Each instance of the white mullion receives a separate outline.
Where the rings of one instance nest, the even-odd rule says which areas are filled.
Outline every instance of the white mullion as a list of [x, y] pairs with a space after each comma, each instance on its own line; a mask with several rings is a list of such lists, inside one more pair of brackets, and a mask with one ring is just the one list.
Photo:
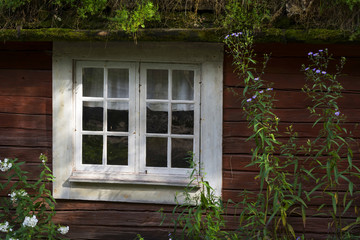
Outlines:
[[167, 148], [167, 169], [171, 169], [171, 146], [172, 142], [171, 137], [172, 119], [172, 102], [171, 104], [172, 98], [172, 69], [170, 68], [168, 68], [168, 109], [168, 129]]
[[107, 79], [108, 75], [108, 71], [107, 67], [104, 66], [104, 89], [103, 97], [104, 95], [103, 106], [104, 107], [103, 114], [103, 153], [102, 166], [106, 166], [107, 164], [107, 90], [108, 86], [107, 83], [108, 83]]
[[76, 86], [75, 91], [75, 110], [74, 114], [75, 118], [75, 134], [76, 132], [75, 139], [75, 168], [78, 168], [82, 163], [82, 139], [83, 121], [82, 123], [83, 115], [83, 105], [82, 94], [83, 96], [82, 74], [83, 68], [79, 66], [77, 69], [76, 73], [75, 86]]
[[136, 100], [139, 100], [137, 105], [138, 109], [136, 113], [139, 117], [137, 120], [137, 127], [138, 132], [137, 135], [138, 136], [137, 147], [139, 157], [137, 163], [137, 173], [144, 173], [146, 166], [146, 135], [147, 137], [146, 130], [146, 107], [147, 101], [146, 97], [147, 89], [147, 68], [143, 66], [139, 64], [137, 66], [137, 72], [139, 72], [139, 76], [137, 79], [136, 88], [137, 86], [136, 96]]
[[129, 102], [128, 100], [129, 108], [129, 112], [128, 147], [128, 165], [133, 173], [138, 174], [139, 172], [139, 164], [138, 160], [140, 156], [139, 149], [141, 139], [137, 136], [140, 136], [139, 109], [139, 89], [139, 64], [134, 62], [129, 68]]
[[197, 169], [200, 174], [203, 174], [199, 171], [201, 170], [200, 164], [201, 162], [200, 155], [201, 143], [200, 139], [201, 131], [201, 100], [200, 102], [202, 86], [201, 81], [201, 73], [200, 69], [194, 69], [194, 129], [193, 136], [194, 134], [193, 142], [194, 140], [193, 150], [195, 154], [195, 157], [198, 162], [198, 169]]

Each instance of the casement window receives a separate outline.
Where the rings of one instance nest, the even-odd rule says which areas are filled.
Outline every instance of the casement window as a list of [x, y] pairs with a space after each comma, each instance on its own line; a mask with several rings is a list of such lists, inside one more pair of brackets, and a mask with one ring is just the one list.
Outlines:
[[194, 153], [194, 160], [198, 159], [200, 110], [200, 77], [198, 65], [174, 64], [140, 63], [81, 61], [77, 61], [75, 82], [76, 88], [76, 110], [75, 114], [76, 122], [76, 171], [83, 171], [110, 174], [127, 173], [135, 179], [147, 179], [148, 175], [155, 174], [159, 177], [166, 176], [187, 176], [191, 167], [190, 156]]
[[194, 165], [199, 174], [205, 174], [220, 195], [221, 187], [222, 70], [222, 46], [217, 44], [185, 44], [176, 50], [179, 45], [160, 43], [110, 43], [104, 44], [54, 43], [53, 74], [53, 156], [54, 174], [56, 178], [54, 185], [54, 194], [55, 198], [117, 201], [140, 202], [173, 203], [175, 194], [181, 191], [189, 182], [189, 177]]

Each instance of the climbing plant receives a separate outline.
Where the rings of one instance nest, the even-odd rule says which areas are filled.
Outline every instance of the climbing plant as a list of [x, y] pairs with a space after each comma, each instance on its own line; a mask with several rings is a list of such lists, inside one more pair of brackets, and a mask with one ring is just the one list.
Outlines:
[[[225, 43], [233, 59], [234, 68], [242, 82], [238, 86], [243, 86], [241, 94], [236, 89], [232, 89], [242, 100], [242, 107], [250, 128], [254, 132], [247, 140], [252, 141], [256, 144], [252, 151], [252, 160], [250, 165], [254, 165], [260, 170], [256, 178], [260, 182], [259, 193], [244, 191], [241, 195], [243, 200], [238, 204], [241, 209], [239, 230], [246, 236], [250, 238], [255, 236], [259, 239], [269, 238], [274, 239], [294, 239], [298, 237], [288, 217], [293, 216], [301, 216], [305, 230], [308, 213], [308, 205], [317, 198], [331, 198], [332, 210], [324, 210], [325, 204], [321, 204], [315, 214], [324, 214], [332, 217], [328, 227], [334, 230], [335, 235], [329, 235], [329, 238], [335, 237], [339, 239], [353, 238], [351, 229], [360, 223], [360, 217], [355, 218], [351, 223], [343, 221], [342, 217], [350, 211], [355, 211], [351, 214], [358, 214], [356, 209], [354, 180], [360, 176], [360, 170], [353, 162], [353, 156], [351, 147], [352, 140], [347, 129], [342, 126], [345, 117], [341, 112], [337, 103], [342, 94], [342, 86], [338, 80], [346, 58], [342, 58], [334, 73], [329, 73], [328, 68], [332, 59], [327, 49], [321, 49], [315, 52], [308, 52], [309, 64], [301, 66], [307, 80], [303, 90], [314, 104], [308, 110], [316, 119], [313, 126], [322, 126], [315, 140], [308, 140], [305, 145], [299, 142], [293, 127], [289, 125], [287, 133], [279, 132], [278, 127], [279, 119], [274, 113], [273, 109], [274, 95], [270, 84], [261, 78], [269, 58], [265, 56], [263, 63], [259, 68], [255, 59], [256, 55], [253, 50], [253, 36], [251, 31], [228, 34], [225, 38]], [[288, 140], [278, 140], [284, 133]], [[342, 187], [345, 183], [347, 188]]]

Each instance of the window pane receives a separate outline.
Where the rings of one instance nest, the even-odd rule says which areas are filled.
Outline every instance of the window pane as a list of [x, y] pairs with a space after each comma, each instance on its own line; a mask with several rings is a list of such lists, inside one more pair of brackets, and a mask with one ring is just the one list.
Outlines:
[[168, 104], [166, 103], [147, 103], [147, 111], [146, 115], [147, 119], [146, 118], [147, 133], [167, 133], [168, 131]]
[[177, 100], [193, 100], [194, 98], [194, 71], [186, 70], [173, 70], [172, 75], [172, 99]]
[[151, 167], [167, 167], [167, 138], [166, 138], [147, 137], [149, 138], [146, 138], [146, 166]]
[[98, 131], [102, 131], [103, 129], [103, 103], [101, 102], [83, 102], [83, 130]]
[[158, 70], [148, 69], [147, 72], [147, 99], [168, 99], [168, 70]]
[[85, 164], [102, 164], [103, 141], [103, 136], [93, 135], [83, 135], [82, 142], [82, 163]]
[[115, 131], [128, 132], [129, 114], [129, 106], [128, 102], [108, 102], [107, 111], [108, 116], [107, 114], [108, 119], [107, 124], [107, 130], [110, 131]]
[[109, 69], [108, 72], [108, 97], [111, 98], [128, 98], [129, 96], [129, 70], [127, 69]]
[[128, 137], [116, 137], [112, 136], [107, 138], [107, 164], [110, 165], [128, 165]]
[[103, 97], [104, 82], [103, 77], [104, 79], [104, 69], [102, 68], [84, 68], [83, 71], [83, 77], [82, 81], [83, 85], [83, 96], [98, 97]]
[[194, 130], [194, 105], [192, 104], [172, 104], [172, 126], [171, 133], [176, 134], [193, 134]]
[[189, 158], [191, 155], [191, 153], [188, 153], [193, 151], [193, 140], [191, 139], [184, 139], [172, 138], [172, 142], [171, 163], [171, 167], [174, 168], [190, 168], [191, 164], [189, 162]]

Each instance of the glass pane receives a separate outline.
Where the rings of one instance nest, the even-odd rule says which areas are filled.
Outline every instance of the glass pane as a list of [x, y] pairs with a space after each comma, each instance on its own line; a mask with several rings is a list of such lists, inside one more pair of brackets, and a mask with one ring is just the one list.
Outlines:
[[103, 103], [101, 102], [85, 102], [84, 100], [83, 105], [83, 130], [98, 131], [102, 131], [103, 129]]
[[167, 167], [167, 138], [166, 138], [147, 137], [149, 138], [146, 138], [146, 166], [151, 167]]
[[168, 131], [168, 104], [166, 103], [147, 103], [147, 120], [146, 118], [147, 133], [167, 133]]
[[182, 139], [172, 138], [172, 142], [171, 163], [171, 167], [174, 168], [190, 168], [191, 165], [189, 157], [191, 157], [191, 153], [193, 150], [193, 140], [191, 139]]
[[171, 133], [174, 134], [193, 134], [194, 130], [194, 105], [192, 104], [172, 104], [172, 126]]
[[103, 136], [95, 135], [83, 135], [82, 138], [82, 163], [85, 164], [102, 164], [103, 141]]
[[108, 102], [107, 111], [108, 116], [107, 126], [107, 130], [110, 131], [117, 131], [128, 132], [129, 114], [129, 106], [128, 102]]
[[147, 99], [168, 99], [168, 70], [158, 70], [148, 69], [147, 72]]
[[128, 165], [128, 137], [118, 137], [112, 136], [107, 138], [107, 164], [110, 165]]
[[177, 100], [193, 100], [194, 98], [194, 71], [186, 70], [173, 70], [172, 75], [172, 99]]
[[104, 69], [102, 68], [84, 68], [83, 71], [83, 77], [82, 81], [83, 85], [83, 96], [99, 97], [103, 97], [104, 81]]
[[129, 70], [127, 69], [109, 69], [108, 72], [108, 97], [111, 98], [128, 98], [129, 96]]

